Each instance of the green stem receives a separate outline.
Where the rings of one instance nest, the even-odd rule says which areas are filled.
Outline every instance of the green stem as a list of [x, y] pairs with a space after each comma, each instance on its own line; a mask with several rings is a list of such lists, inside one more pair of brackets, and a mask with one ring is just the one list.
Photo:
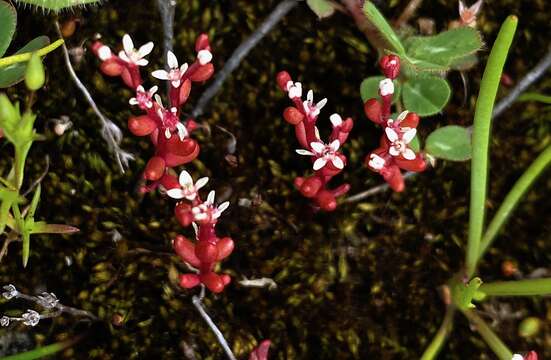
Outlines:
[[[34, 52], [27, 52], [25, 53], [19, 54], [6, 57], [0, 59], [0, 68], [8, 66], [16, 63], [25, 62], [30, 60], [31, 56]], [[42, 57], [58, 48], [64, 43], [64, 39], [59, 39], [51, 44], [36, 51], [37, 54]]]
[[478, 290], [488, 296], [526, 296], [547, 295], [551, 295], [551, 278], [544, 278], [540, 279], [530, 279], [514, 281], [508, 281], [488, 283], [484, 283]]
[[449, 305], [446, 310], [445, 316], [443, 321], [440, 327], [435, 336], [423, 354], [420, 360], [431, 360], [436, 358], [450, 334], [453, 328], [453, 320], [455, 312], [455, 307]]
[[43, 358], [43, 357], [52, 355], [56, 353], [64, 350], [72, 346], [82, 339], [82, 336], [78, 336], [74, 338], [49, 345], [37, 348], [33, 350], [21, 353], [0, 358], [0, 360], [30, 360]]
[[504, 224], [505, 224], [523, 196], [530, 187], [551, 162], [551, 145], [549, 145], [536, 159], [517, 181], [507, 195], [488, 227], [480, 244], [478, 260], [480, 260]]
[[377, 29], [392, 48], [396, 52], [401, 56], [405, 56], [405, 49], [400, 40], [390, 25], [381, 13], [375, 6], [371, 1], [367, 1], [364, 6], [363, 10], [367, 18]]
[[509, 16], [502, 25], [496, 40], [493, 46], [484, 72], [476, 105], [473, 125], [471, 173], [469, 225], [468, 243], [466, 257], [466, 266], [467, 276], [471, 277], [475, 271], [477, 263], [484, 222], [485, 207], [488, 167], [488, 154], [492, 113], [497, 92], [502, 72], [517, 25], [518, 20], [516, 16]]
[[469, 321], [475, 325], [477, 330], [481, 336], [491, 349], [496, 355], [500, 360], [512, 360], [513, 354], [486, 323], [482, 318], [477, 315], [473, 310], [467, 310], [463, 312], [465, 316], [469, 319]]

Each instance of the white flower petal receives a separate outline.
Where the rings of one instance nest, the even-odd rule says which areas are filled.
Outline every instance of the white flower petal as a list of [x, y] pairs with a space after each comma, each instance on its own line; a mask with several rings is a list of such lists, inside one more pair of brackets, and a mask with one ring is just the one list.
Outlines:
[[391, 79], [387, 78], [383, 79], [385, 80], [380, 81], [379, 86], [379, 91], [381, 96], [385, 96], [390, 95], [394, 93], [394, 85]]
[[167, 195], [172, 198], [175, 199], [182, 199], [184, 196], [184, 192], [181, 190], [183, 189], [175, 188], [167, 191]]
[[163, 80], [168, 80], [168, 72], [164, 70], [156, 70], [151, 73], [152, 76], [158, 79]]
[[408, 114], [410, 112], [406, 110], [399, 114], [399, 115], [396, 120], [396, 121], [400, 122], [404, 120]]
[[396, 147], [392, 146], [389, 149], [389, 154], [393, 156], [397, 156], [400, 155], [400, 152]]
[[329, 119], [333, 126], [334, 127], [340, 126], [343, 123], [342, 118], [339, 114], [335, 113], [331, 115]]
[[309, 90], [307, 94], [307, 101], [309, 104], [310, 106], [313, 102], [313, 90]]
[[199, 229], [198, 225], [194, 222], [193, 221], [192, 226], [193, 227], [196, 237], [198, 236]]
[[119, 58], [122, 58], [120, 59], [126, 62], [131, 62], [130, 58], [128, 57], [124, 51], [120, 51], [118, 54]]
[[332, 160], [332, 162], [335, 167], [339, 169], [343, 169], [344, 167], [344, 163], [340, 157], [339, 156], [335, 156]]
[[146, 59], [140, 59], [134, 63], [137, 65], [140, 66], [147, 66], [149, 63], [150, 62]]
[[227, 209], [229, 207], [230, 203], [231, 202], [227, 201], [225, 202], [224, 202], [217, 207], [218, 212], [221, 213]]
[[183, 77], [184, 73], [186, 72], [188, 68], [188, 64], [186, 63], [185, 63], [181, 65], [180, 70], [180, 77]]
[[134, 45], [132, 40], [128, 33], [123, 36], [122, 42], [123, 40], [123, 47], [125, 52], [128, 53], [128, 54], [133, 52], [134, 50]]
[[381, 157], [376, 154], [371, 154], [370, 156], [370, 160], [368, 164], [368, 165], [374, 169], [379, 170], [380, 170], [384, 167], [385, 163], [385, 160]]
[[212, 205], [213, 203], [214, 205], [215, 197], [215, 191], [213, 190], [211, 190], [208, 195], [207, 198], [206, 203], [208, 203]]
[[410, 160], [414, 160], [416, 158], [416, 154], [415, 153], [412, 149], [408, 148], [407, 148], [402, 154], [405, 159]]
[[314, 128], [315, 135], [318, 140], [320, 139], [320, 135], [319, 130], [316, 125]]
[[100, 60], [104, 61], [112, 57], [112, 53], [110, 48], [109, 47], [104, 45], [105, 46], [101, 46], [98, 50], [98, 56]]
[[181, 82], [179, 81], [181, 80], [173, 80], [175, 81], [171, 81], [171, 83], [172, 87], [177, 88], [179, 87]]
[[385, 130], [386, 135], [389, 141], [394, 142], [397, 140], [398, 140], [398, 134], [393, 129], [386, 127]]
[[524, 360], [523, 356], [519, 354], [514, 354], [512, 358], [512, 360]]
[[172, 51], [168, 51], [167, 54], [167, 62], [168, 66], [172, 69], [178, 68], [178, 62], [176, 57]]
[[185, 170], [184, 170], [180, 173], [179, 178], [179, 184], [183, 187], [187, 187], [191, 185], [193, 185], [193, 180], [190, 174]]
[[195, 186], [196, 190], [198, 190], [202, 188], [208, 183], [209, 179], [208, 177], [203, 177], [199, 179], [196, 182]]
[[207, 64], [211, 61], [213, 57], [211, 52], [208, 50], [204, 49], [199, 51], [197, 57], [199, 61], [200, 64], [203, 65]]
[[171, 137], [171, 132], [169, 128], [166, 128], [165, 131], [165, 137], [168, 139], [172, 138]]
[[137, 92], [145, 92], [145, 88], [141, 85], [138, 85], [136, 89]]
[[181, 141], [183, 141], [188, 135], [188, 133], [187, 129], [182, 123], [178, 122], [176, 125], [177, 131], [178, 129], [178, 134]]
[[325, 158], [321, 157], [316, 160], [313, 165], [313, 169], [317, 171], [318, 170], [325, 166], [327, 161]]
[[328, 100], [329, 99], [325, 98], [323, 99], [316, 104], [316, 109], [319, 110], [320, 110], [327, 104]]
[[208, 217], [206, 213], [200, 213], [195, 215], [194, 214], [194, 219], [199, 221], [206, 220]]
[[340, 145], [340, 141], [338, 139], [334, 140], [334, 141], [330, 143], [329, 147], [330, 147], [332, 151], [337, 151], [339, 149]]
[[310, 143], [311, 148], [313, 149], [315, 153], [320, 154], [325, 150], [325, 144], [324, 144], [320, 142], [314, 142]]
[[152, 42], [148, 42], [140, 47], [138, 51], [138, 53], [140, 57], [144, 57], [150, 54], [154, 46], [154, 43]]
[[288, 92], [291, 88], [292, 86], [293, 88], [294, 84], [292, 80], [289, 80], [286, 84], [286, 88]]
[[153, 96], [158, 90], [158, 86], [153, 86], [148, 92], [150, 96]]
[[312, 152], [304, 149], [296, 149], [296, 152], [300, 155], [309, 156], [313, 156], [316, 155]]
[[137, 105], [139, 104], [138, 100], [134, 97], [129, 99], [129, 104], [132, 105]]
[[402, 136], [403, 141], [407, 144], [409, 144], [415, 136], [416, 134], [416, 129], [409, 129], [409, 130], [405, 132]]

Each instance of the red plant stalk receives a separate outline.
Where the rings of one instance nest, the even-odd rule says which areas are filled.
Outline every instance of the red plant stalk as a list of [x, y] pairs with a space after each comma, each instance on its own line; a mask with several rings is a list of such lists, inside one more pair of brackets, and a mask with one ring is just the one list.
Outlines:
[[149, 63], [145, 58], [152, 50], [154, 45], [151, 41], [136, 50], [129, 35], [123, 36], [123, 50], [115, 56], [109, 47], [98, 41], [92, 45], [92, 50], [102, 62], [100, 71], [109, 76], [120, 76], [125, 84], [137, 93], [129, 102], [143, 111], [142, 115], [131, 117], [128, 121], [129, 130], [136, 136], [149, 136], [155, 148], [155, 154], [148, 162], [142, 175], [150, 184], [142, 188], [143, 192], [152, 191], [160, 185], [166, 190], [167, 195], [180, 201], [175, 205], [175, 217], [185, 228], [192, 223], [196, 234], [195, 244], [180, 234], [173, 241], [174, 249], [181, 259], [196, 269], [196, 273], [180, 275], [179, 284], [184, 288], [191, 288], [202, 284], [215, 293], [221, 292], [232, 279], [226, 274], [219, 275], [215, 271], [217, 264], [230, 255], [234, 247], [233, 240], [228, 237], [220, 238], [216, 235], [215, 226], [222, 212], [229, 206], [229, 201], [216, 206], [214, 202], [215, 192], [211, 191], [204, 202], [198, 192], [208, 182], [208, 178], [201, 178], [194, 184], [192, 177], [187, 171], [183, 170], [178, 179], [170, 169], [193, 161], [199, 155], [199, 144], [189, 136], [198, 127], [193, 118], [188, 118], [184, 123], [180, 122], [181, 109], [188, 99], [191, 89], [192, 82], [204, 82], [212, 76], [214, 70], [208, 37], [204, 33], [196, 39], [195, 49], [197, 53], [196, 60], [189, 67], [187, 63], [179, 65], [176, 56], [171, 52], [166, 53], [169, 71], [159, 70], [152, 72], [152, 77], [169, 82], [168, 107], [164, 106], [160, 96], [156, 94], [157, 86], [145, 91], [139, 68]]
[[328, 188], [328, 182], [342, 171], [347, 162], [347, 157], [338, 150], [345, 143], [353, 126], [353, 121], [350, 117], [343, 121], [340, 115], [335, 113], [329, 117], [333, 127], [327, 144], [322, 141], [316, 124], [320, 111], [327, 102], [326, 98], [314, 104], [312, 90], [308, 91], [306, 101], [302, 101], [302, 83], [293, 81], [287, 72], [283, 71], [277, 75], [277, 81], [281, 90], [288, 93], [289, 98], [293, 101], [294, 106], [287, 107], [284, 111], [283, 116], [286, 121], [295, 127], [295, 132], [298, 142], [304, 148], [295, 151], [301, 155], [311, 156], [314, 171], [313, 175], [306, 177], [296, 177], [294, 183], [296, 188], [300, 191], [302, 195], [312, 200], [316, 206], [325, 211], [333, 211], [337, 206], [336, 198], [347, 193], [350, 188], [350, 184], [344, 184], [332, 189]]
[[422, 153], [416, 153], [409, 145], [415, 136], [417, 126], [419, 122], [419, 116], [412, 112], [404, 111], [395, 119], [390, 119], [394, 88], [393, 80], [399, 76], [400, 70], [400, 58], [395, 55], [387, 55], [382, 57], [379, 64], [386, 78], [381, 81], [379, 85], [380, 100], [372, 98], [366, 101], [364, 105], [364, 111], [369, 119], [382, 127], [384, 133], [381, 138], [379, 147], [368, 155], [365, 159], [365, 163], [368, 168], [380, 174], [393, 190], [399, 192], [404, 191], [405, 185], [401, 170], [420, 172], [426, 170], [426, 162]]

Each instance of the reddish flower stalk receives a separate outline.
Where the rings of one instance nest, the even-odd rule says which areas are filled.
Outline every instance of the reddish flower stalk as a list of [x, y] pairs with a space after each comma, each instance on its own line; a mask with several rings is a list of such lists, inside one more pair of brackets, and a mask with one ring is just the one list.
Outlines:
[[365, 163], [368, 168], [380, 174], [394, 191], [400, 192], [404, 190], [405, 185], [401, 170], [416, 172], [424, 171], [426, 167], [426, 162], [421, 154], [414, 151], [409, 145], [416, 134], [416, 128], [419, 122], [419, 116], [413, 112], [403, 111], [395, 120], [390, 118], [394, 87], [393, 80], [398, 77], [400, 70], [400, 58], [394, 55], [387, 55], [382, 58], [379, 64], [386, 78], [380, 82], [379, 89], [380, 101], [374, 98], [366, 101], [364, 105], [364, 111], [369, 119], [383, 128], [384, 133], [380, 140], [380, 146], [365, 158]]
[[116, 55], [112, 53], [111, 49], [97, 40], [92, 46], [92, 50], [101, 61], [101, 71], [108, 76], [120, 76], [126, 85], [136, 92], [135, 97], [131, 98], [129, 104], [139, 107], [143, 111], [142, 115], [131, 117], [128, 121], [128, 127], [135, 136], [150, 136], [151, 140], [155, 147], [155, 154], [148, 162], [142, 176], [152, 183], [143, 188], [144, 192], [153, 190], [162, 183], [170, 168], [188, 163], [194, 160], [199, 155], [199, 144], [188, 136], [198, 127], [193, 118], [188, 118], [184, 124], [180, 121], [181, 109], [188, 99], [191, 89], [192, 82], [202, 82], [210, 78], [215, 70], [210, 62], [212, 58], [209, 42], [207, 35], [203, 34], [198, 37], [195, 46], [197, 57], [193, 64], [189, 66], [186, 62], [179, 67], [177, 57], [170, 51], [167, 55], [167, 62], [170, 67], [169, 71], [159, 70], [153, 72], [152, 76], [170, 83], [168, 106], [164, 106], [160, 96], [156, 94], [157, 86], [145, 91], [139, 67], [149, 64], [145, 58], [152, 50], [154, 45], [151, 41], [136, 50], [129, 35], [123, 36], [123, 50]]
[[251, 353], [249, 359], [250, 360], [268, 360], [268, 353], [271, 342], [270, 340], [263, 340]]
[[180, 122], [181, 109], [189, 97], [192, 82], [203, 82], [212, 76], [214, 70], [208, 37], [203, 34], [198, 37], [195, 46], [197, 57], [194, 63], [190, 66], [186, 63], [179, 65], [176, 57], [170, 50], [167, 54], [168, 71], [158, 70], [151, 73], [153, 77], [169, 82], [168, 107], [164, 106], [160, 96], [156, 94], [157, 85], [148, 90], [144, 89], [139, 67], [149, 64], [145, 57], [153, 50], [153, 42], [148, 43], [136, 50], [129, 35], [123, 36], [123, 49], [118, 55], [114, 55], [109, 47], [98, 41], [92, 45], [92, 50], [102, 62], [101, 67], [102, 72], [109, 76], [120, 76], [126, 85], [137, 92], [129, 101], [130, 105], [138, 106], [144, 114], [129, 118], [128, 127], [135, 136], [149, 136], [155, 148], [155, 155], [149, 160], [143, 173], [143, 177], [152, 183], [143, 188], [143, 192], [154, 190], [161, 184], [169, 196], [180, 201], [175, 205], [175, 217], [185, 228], [192, 223], [196, 234], [195, 244], [180, 234], [173, 241], [174, 249], [181, 259], [196, 269], [197, 273], [180, 275], [180, 287], [191, 288], [203, 283], [211, 292], [220, 293], [232, 279], [226, 274], [219, 275], [215, 271], [216, 265], [231, 254], [235, 245], [230, 237], [218, 238], [215, 231], [215, 226], [222, 212], [229, 206], [229, 201], [216, 206], [214, 202], [215, 192], [211, 191], [204, 202], [198, 192], [208, 182], [208, 178], [201, 178], [194, 184], [190, 174], [183, 169], [178, 179], [173, 173], [172, 168], [192, 161], [199, 155], [199, 146], [195, 140], [190, 138], [190, 133], [198, 127], [193, 119], [188, 118], [184, 124]]
[[327, 144], [321, 140], [316, 124], [320, 111], [327, 102], [326, 98], [314, 104], [312, 90], [308, 91], [306, 101], [302, 101], [302, 83], [293, 81], [288, 73], [284, 71], [277, 74], [277, 81], [279, 86], [283, 91], [288, 93], [289, 98], [293, 101], [294, 105], [285, 109], [283, 116], [286, 121], [295, 127], [295, 132], [298, 142], [304, 148], [296, 150], [298, 154], [312, 157], [314, 175], [306, 177], [296, 177], [294, 183], [303, 196], [311, 199], [321, 209], [327, 211], [333, 211], [337, 205], [336, 198], [347, 193], [350, 188], [350, 184], [343, 184], [333, 189], [328, 189], [328, 183], [333, 177], [341, 172], [347, 162], [346, 156], [337, 150], [345, 143], [353, 126], [353, 121], [350, 117], [343, 121], [340, 115], [335, 113], [330, 118], [333, 128]]

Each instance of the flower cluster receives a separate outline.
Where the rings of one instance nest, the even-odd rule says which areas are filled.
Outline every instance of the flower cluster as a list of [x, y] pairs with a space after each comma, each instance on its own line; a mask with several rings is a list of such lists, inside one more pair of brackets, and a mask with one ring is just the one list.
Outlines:
[[302, 149], [295, 150], [299, 154], [311, 157], [314, 174], [307, 177], [297, 177], [294, 182], [297, 189], [306, 197], [311, 199], [321, 210], [330, 211], [335, 209], [337, 205], [336, 198], [345, 194], [350, 188], [349, 184], [344, 184], [332, 189], [328, 189], [328, 183], [333, 177], [341, 172], [346, 164], [347, 157], [338, 150], [345, 143], [353, 126], [353, 121], [350, 117], [345, 120], [338, 114], [331, 114], [330, 119], [333, 128], [327, 143], [321, 140], [316, 123], [321, 110], [327, 103], [326, 97], [315, 104], [312, 89], [307, 92], [306, 100], [302, 99], [303, 92], [301, 83], [293, 81], [288, 73], [284, 71], [277, 74], [277, 81], [280, 88], [286, 93], [295, 105], [285, 108], [283, 115], [284, 119], [295, 127], [295, 134]]
[[403, 191], [405, 185], [401, 170], [420, 172], [425, 170], [426, 162], [421, 153], [416, 153], [411, 147], [411, 143], [416, 134], [416, 128], [419, 122], [419, 116], [412, 112], [404, 111], [394, 119], [391, 118], [391, 109], [394, 91], [394, 85], [393, 80], [398, 77], [400, 69], [400, 58], [394, 55], [387, 55], [381, 59], [380, 66], [386, 78], [379, 82], [379, 93], [381, 100], [370, 99], [365, 102], [364, 109], [366, 114], [369, 119], [383, 128], [383, 134], [381, 138], [379, 147], [368, 155], [365, 160], [366, 166], [381, 175], [393, 190], [398, 192]]
[[531, 351], [524, 356], [523, 356], [519, 354], [514, 354], [512, 358], [512, 360], [538, 360], [538, 356], [536, 352], [535, 351]]
[[215, 205], [215, 192], [211, 191], [204, 202], [198, 192], [208, 182], [208, 178], [200, 178], [194, 183], [192, 177], [187, 171], [183, 170], [178, 179], [172, 175], [167, 175], [168, 180], [162, 184], [167, 190], [167, 195], [180, 201], [175, 205], [175, 216], [182, 226], [186, 227], [192, 224], [195, 231], [196, 243], [179, 234], [173, 241], [174, 250], [184, 262], [196, 269], [196, 274], [186, 274], [180, 275], [179, 284], [184, 288], [192, 288], [200, 284], [204, 285], [214, 293], [220, 293], [231, 280], [230, 276], [226, 274], [219, 275], [215, 271], [216, 265], [231, 254], [234, 248], [234, 241], [229, 237], [220, 238], [216, 236], [215, 227], [222, 212], [228, 208], [230, 202], [224, 202], [219, 205]]
[[154, 86], [147, 91], [144, 87], [139, 68], [148, 65], [148, 60], [144, 58], [151, 53], [154, 44], [150, 42], [136, 49], [130, 36], [126, 34], [123, 38], [123, 49], [116, 56], [109, 47], [97, 40], [92, 46], [92, 50], [101, 61], [101, 71], [108, 76], [120, 76], [126, 85], [135, 91], [135, 96], [128, 100], [131, 105], [136, 106], [142, 111], [142, 115], [131, 117], [128, 121], [128, 127], [135, 136], [149, 136], [155, 147], [155, 154], [148, 162], [143, 174], [144, 178], [152, 183], [142, 190], [147, 191], [155, 189], [169, 172], [170, 168], [188, 163], [194, 160], [199, 155], [199, 144], [189, 136], [198, 126], [190, 117], [183, 124], [180, 118], [182, 114], [181, 109], [188, 99], [191, 89], [192, 82], [202, 82], [210, 78], [214, 71], [208, 36], [203, 34], [197, 38], [195, 48], [197, 55], [193, 64], [184, 63], [180, 65], [175, 55], [170, 50], [167, 54], [168, 70], [154, 70], [151, 75], [158, 79], [167, 81], [169, 85], [168, 103], [165, 107], [160, 96], [156, 94], [158, 87]]

